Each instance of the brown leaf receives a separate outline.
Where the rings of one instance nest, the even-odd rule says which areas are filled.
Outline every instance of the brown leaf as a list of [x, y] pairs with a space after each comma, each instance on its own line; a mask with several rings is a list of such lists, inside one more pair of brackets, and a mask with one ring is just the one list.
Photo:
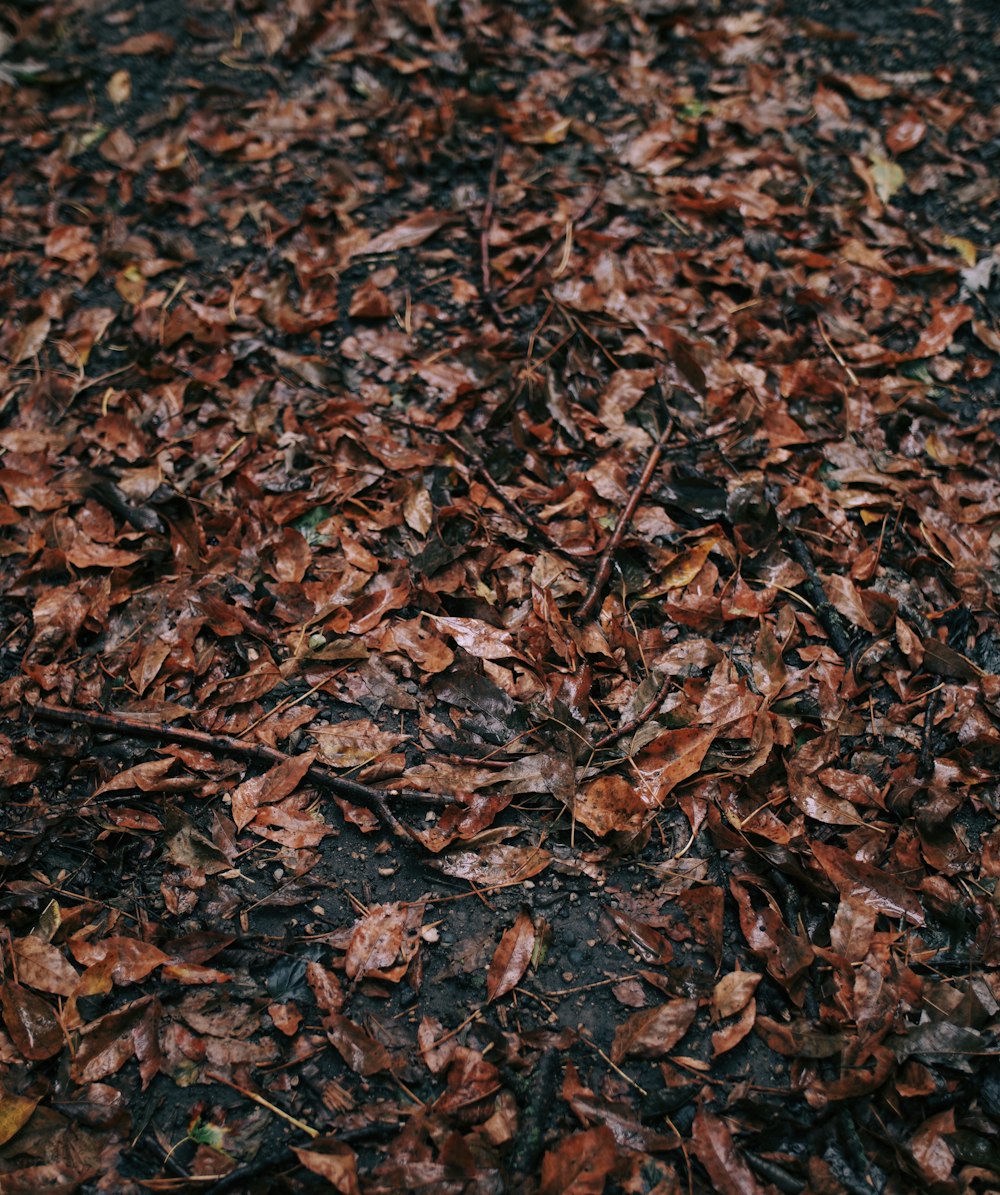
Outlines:
[[924, 925], [924, 917], [919, 900], [914, 892], [904, 887], [900, 882], [873, 865], [857, 860], [846, 851], [826, 843], [814, 842], [812, 846], [813, 854], [842, 896], [863, 899], [879, 912], [891, 917], [903, 917], [913, 925]]
[[489, 1004], [511, 991], [522, 979], [530, 963], [535, 943], [535, 928], [531, 917], [522, 909], [513, 926], [507, 929], [502, 936], [492, 960], [487, 976], [487, 995]]
[[831, 76], [831, 81], [847, 88], [856, 98], [867, 101], [887, 98], [892, 92], [892, 84], [867, 74], [857, 74], [841, 75]]
[[843, 1033], [798, 1018], [788, 1023], [779, 1022], [767, 1017], [757, 1017], [756, 1032], [770, 1048], [785, 1056], [819, 1059], [837, 1056], [844, 1047], [845, 1037]]
[[914, 359], [926, 358], [936, 356], [944, 352], [953, 341], [955, 333], [960, 326], [971, 319], [974, 313], [972, 307], [966, 304], [960, 304], [955, 306], [939, 309], [921, 334], [917, 344], [908, 356]]
[[752, 891], [734, 878], [730, 880], [730, 888], [738, 903], [740, 924], [748, 945], [755, 955], [763, 960], [769, 973], [786, 988], [792, 989], [811, 963], [815, 955], [808, 941], [789, 930], [773, 900], [767, 893], [756, 888]]
[[135, 1056], [137, 1048], [136, 1032], [147, 1014], [151, 1012], [152, 1002], [150, 997], [145, 997], [110, 1013], [89, 1024], [81, 1033], [81, 1039], [70, 1069], [75, 1082], [82, 1083], [97, 1082], [118, 1071], [125, 1062]]
[[483, 1120], [490, 1114], [495, 1097], [501, 1087], [499, 1072], [495, 1066], [483, 1057], [479, 1051], [460, 1046], [453, 1055], [447, 1074], [447, 1089], [433, 1106], [437, 1113], [461, 1117], [465, 1122], [475, 1122]]
[[297, 793], [280, 803], [260, 806], [249, 828], [259, 836], [295, 850], [318, 846], [325, 837], [334, 832], [318, 813], [310, 812], [308, 808], [312, 800], [306, 793]]
[[392, 315], [392, 305], [388, 296], [369, 278], [356, 288], [351, 298], [348, 313], [352, 318], [377, 319], [385, 319]]
[[613, 1062], [618, 1063], [627, 1057], [659, 1058], [667, 1054], [683, 1037], [693, 1022], [697, 1009], [697, 1000], [689, 998], [683, 998], [634, 1013], [616, 1031], [610, 1053]]
[[241, 830], [255, 819], [260, 805], [279, 802], [294, 792], [315, 759], [315, 754], [307, 752], [282, 761], [264, 774], [247, 779], [235, 788], [230, 795], [231, 813], [237, 830]]
[[725, 976], [715, 985], [712, 998], [712, 1011], [714, 1016], [721, 1018], [732, 1016], [743, 1009], [752, 998], [762, 978], [759, 973], [744, 971], [735, 971]]
[[631, 828], [639, 828], [648, 812], [647, 804], [633, 785], [623, 777], [615, 774], [600, 775], [586, 784], [578, 793], [573, 803], [574, 819], [599, 837]]
[[618, 1165], [619, 1153], [613, 1134], [607, 1126], [602, 1125], [565, 1137], [556, 1149], [546, 1152], [542, 1160], [540, 1184], [537, 1195], [602, 1195], [608, 1178]]
[[175, 759], [168, 757], [145, 761], [119, 772], [98, 787], [94, 792], [95, 797], [105, 793], [126, 791], [137, 789], [144, 792], [163, 791], [168, 787], [164, 783], [166, 775], [174, 765]]
[[946, 644], [932, 638], [922, 639], [923, 662], [928, 671], [940, 676], [965, 680], [974, 680], [983, 673], [971, 660]]
[[114, 984], [121, 986], [139, 982], [164, 963], [170, 961], [170, 957], [153, 945], [138, 940], [121, 937], [110, 937], [92, 942], [81, 939], [71, 939], [70, 948], [76, 961], [83, 966], [90, 968], [100, 966], [102, 972], [108, 975]]
[[352, 720], [346, 720], [333, 725], [311, 727], [310, 732], [316, 740], [321, 758], [334, 767], [347, 769], [363, 766], [379, 756], [389, 754], [410, 739], [407, 734], [380, 729], [371, 719]]
[[12, 944], [19, 979], [23, 984], [36, 990], [67, 997], [75, 991], [79, 976], [60, 950], [38, 937], [32, 935], [27, 937], [13, 940]]
[[911, 109], [892, 125], [886, 133], [886, 144], [892, 153], [899, 154], [911, 150], [921, 143], [926, 135], [927, 125], [917, 112]]
[[718, 732], [716, 727], [688, 727], [686, 728], [665, 730], [643, 748], [632, 761], [640, 781], [638, 788], [648, 809], [652, 810], [660, 807], [667, 796], [679, 783], [697, 773], [707, 752]]
[[327, 970], [315, 961], [308, 961], [306, 968], [306, 978], [321, 1013], [339, 1013], [344, 1006], [344, 993], [339, 980], [334, 972]]
[[433, 210], [425, 210], [406, 219], [392, 228], [376, 236], [365, 244], [353, 247], [349, 256], [380, 254], [418, 246], [447, 224], [452, 223], [453, 217], [450, 213]]
[[765, 1189], [760, 1185], [744, 1159], [737, 1149], [726, 1122], [700, 1107], [692, 1124], [692, 1143], [693, 1151], [708, 1173], [714, 1191], [719, 1195], [766, 1195]]
[[552, 858], [551, 853], [539, 847], [519, 847], [499, 842], [480, 851], [455, 851], [434, 860], [432, 864], [435, 868], [449, 875], [468, 880], [481, 887], [520, 882], [532, 878], [547, 868]]
[[390, 1068], [391, 1060], [387, 1050], [364, 1030], [343, 1015], [330, 1012], [323, 1018], [323, 1026], [331, 1043], [341, 1055], [347, 1065], [356, 1073], [366, 1077]]
[[63, 1048], [65, 1041], [56, 1013], [48, 1002], [18, 983], [6, 982], [0, 985], [0, 1008], [6, 1028], [15, 1047], [22, 1056], [30, 1061], [42, 1061], [54, 1056]]
[[170, 644], [163, 640], [154, 639], [145, 646], [136, 662], [130, 667], [129, 674], [136, 688], [137, 694], [141, 697], [146, 691], [155, 679], [165, 661], [170, 655], [172, 648]]
[[624, 911], [609, 906], [606, 912], [621, 931], [630, 945], [646, 963], [662, 966], [668, 966], [672, 960], [674, 952], [671, 943], [658, 929]]
[[931, 1117], [923, 1123], [911, 1139], [910, 1146], [914, 1160], [919, 1167], [929, 1188], [949, 1182], [955, 1162], [955, 1156], [945, 1138], [955, 1134], [955, 1108], [950, 1108]]
[[358, 1180], [356, 1155], [350, 1147], [333, 1137], [317, 1137], [306, 1147], [291, 1147], [302, 1165], [325, 1180], [339, 1195], [360, 1195], [361, 1188]]
[[867, 954], [873, 937], [878, 911], [863, 895], [841, 897], [830, 932], [831, 949], [851, 964], [862, 962]]
[[169, 34], [162, 32], [150, 32], [142, 34], [137, 34], [116, 45], [107, 48], [108, 53], [118, 55], [141, 56], [152, 54], [165, 55], [173, 52], [175, 45], [175, 39]]
[[464, 649], [471, 655], [482, 659], [493, 660], [518, 656], [509, 631], [494, 627], [479, 619], [430, 615], [438, 628], [448, 634]]
[[356, 924], [349, 943], [345, 960], [345, 972], [350, 979], [358, 981], [368, 975], [398, 983], [419, 948], [420, 909], [415, 905], [395, 903], [374, 907]]
[[674, 1131], [664, 1132], [640, 1122], [626, 1103], [601, 1099], [581, 1084], [578, 1073], [571, 1062], [567, 1062], [561, 1095], [584, 1125], [595, 1122], [610, 1129], [618, 1145], [632, 1151], [655, 1152], [668, 1152], [679, 1147], [680, 1139]]
[[753, 1028], [756, 1018], [756, 1001], [752, 998], [740, 1012], [738, 1017], [729, 1024], [713, 1031], [711, 1040], [713, 1058], [727, 1052], [743, 1041]]

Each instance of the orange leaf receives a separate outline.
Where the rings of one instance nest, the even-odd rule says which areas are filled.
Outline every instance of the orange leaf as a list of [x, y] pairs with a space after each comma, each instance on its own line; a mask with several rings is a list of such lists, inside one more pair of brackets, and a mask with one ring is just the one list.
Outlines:
[[604, 1191], [607, 1179], [618, 1163], [618, 1151], [614, 1136], [608, 1126], [601, 1126], [567, 1136], [555, 1150], [547, 1152], [542, 1161], [541, 1182], [538, 1195], [600, 1195]]

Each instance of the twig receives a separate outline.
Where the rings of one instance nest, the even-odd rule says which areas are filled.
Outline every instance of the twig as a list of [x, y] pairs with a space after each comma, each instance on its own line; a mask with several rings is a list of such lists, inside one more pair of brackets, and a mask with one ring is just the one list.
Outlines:
[[489, 181], [486, 201], [483, 213], [480, 235], [480, 244], [483, 300], [493, 315], [499, 326], [504, 326], [506, 322], [499, 308], [496, 296], [492, 288], [489, 249], [489, 237], [492, 225], [499, 172], [503, 149], [503, 137], [498, 137], [494, 154]]
[[651, 717], [666, 698], [673, 683], [673, 677], [667, 677], [662, 682], [651, 701], [634, 717], [616, 729], [607, 733], [594, 743], [594, 750], [600, 750], [637, 729]]
[[786, 1170], [769, 1159], [744, 1151], [744, 1157], [751, 1170], [771, 1184], [785, 1195], [797, 1195], [805, 1190], [805, 1185], [797, 1178]]
[[483, 483], [511, 515], [548, 548], [573, 561], [592, 554], [589, 549], [579, 552], [573, 552], [560, 544], [542, 525], [507, 496], [489, 472], [482, 458], [474, 451], [449, 432], [429, 425], [416, 424], [405, 418], [381, 412], [381, 419], [414, 432], [434, 436], [444, 441], [460, 454], [473, 473], [481, 479]]
[[924, 779], [928, 778], [933, 774], [935, 755], [933, 748], [934, 730], [934, 722], [940, 699], [940, 692], [938, 687], [930, 691], [924, 713], [922, 732], [922, 741], [917, 772], [918, 776]]
[[792, 556], [806, 572], [806, 584], [810, 592], [810, 597], [816, 609], [817, 617], [826, 632], [835, 651], [846, 663], [849, 659], [851, 652], [848, 636], [839, 613], [828, 600], [824, 586], [807, 545], [790, 527], [784, 526]]
[[[524, 282], [538, 267], [555, 247], [564, 239], [565, 233], [559, 233], [551, 238], [534, 256], [528, 264], [516, 275], [514, 279], [499, 289], [496, 293], [497, 300], [502, 300], [513, 290]], [[603, 189], [604, 176], [595, 186], [593, 194], [584, 207], [576, 217], [571, 217], [568, 224], [578, 229], [590, 213]]]
[[[196, 746], [213, 754], [265, 763], [271, 765], [286, 763], [292, 756], [266, 745], [246, 743], [230, 736], [148, 722], [132, 716], [79, 710], [40, 703], [31, 710], [36, 718], [61, 724], [90, 726], [94, 729], [126, 737], [144, 737]], [[414, 795], [426, 803], [427, 794], [411, 794], [406, 790], [381, 790], [336, 775], [321, 765], [312, 764], [304, 776], [318, 787], [372, 809], [395, 836], [420, 841], [416, 831], [398, 819], [387, 804], [387, 795], [408, 798]], [[439, 803], [444, 805], [454, 804], [449, 798], [439, 797]]]
[[576, 622], [581, 623], [590, 617], [600, 599], [611, 573], [613, 557], [619, 546], [638, 505], [650, 483], [667, 441], [675, 425], [672, 418], [651, 451], [641, 475], [626, 505], [620, 514], [613, 532], [601, 556], [593, 582], [583, 602], [574, 616]]
[[503, 505], [505, 509], [548, 547], [571, 560], [578, 558], [562, 546], [534, 517], [522, 510], [505, 493], [489, 472], [484, 462], [475, 452], [463, 445], [461, 441], [447, 432], [440, 432], [442, 439], [461, 454], [490, 491]]
[[317, 1138], [321, 1135], [320, 1131], [288, 1113], [265, 1098], [246, 1088], [242, 1087], [216, 1072], [206, 1072], [205, 1077], [211, 1081], [221, 1083], [242, 1095], [281, 1118], [313, 1139]]
[[284, 1166], [299, 1165], [298, 1161], [292, 1154], [290, 1148], [286, 1146], [281, 1149], [277, 1155], [258, 1159], [253, 1162], [239, 1167], [218, 1179], [207, 1191], [205, 1195], [220, 1195], [233, 1190], [247, 1190], [252, 1179], [257, 1177], [269, 1170]]

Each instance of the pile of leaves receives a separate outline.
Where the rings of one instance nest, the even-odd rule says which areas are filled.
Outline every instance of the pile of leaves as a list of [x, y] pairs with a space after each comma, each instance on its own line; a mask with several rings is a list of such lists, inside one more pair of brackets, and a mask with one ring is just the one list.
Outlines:
[[1000, 1179], [1000, 828], [1000, 473], [995, 396], [1000, 338], [997, 27], [991, 5], [689, 3], [251, 0], [125, 4], [45, 0], [0, 10], [0, 775], [1, 779], [0, 1186], [6, 1192], [244, 1191], [681, 1193], [988, 1191]]

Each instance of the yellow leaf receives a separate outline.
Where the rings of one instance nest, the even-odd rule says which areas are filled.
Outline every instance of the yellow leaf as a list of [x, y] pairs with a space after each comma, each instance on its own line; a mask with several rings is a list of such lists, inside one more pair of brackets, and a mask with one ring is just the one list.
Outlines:
[[5, 1143], [15, 1136], [31, 1117], [40, 1097], [27, 1097], [5, 1092], [0, 1096], [0, 1144]]
[[884, 203], [888, 203], [895, 194], [905, 185], [906, 177], [901, 167], [896, 163], [879, 155], [873, 155], [870, 159], [871, 172], [876, 192], [880, 200]]
[[106, 89], [108, 97], [116, 106], [120, 106], [128, 102], [131, 97], [132, 91], [130, 73], [123, 69], [114, 72], [108, 81]]
[[571, 118], [565, 117], [557, 120], [542, 132], [541, 140], [546, 144], [555, 144], [560, 143], [565, 140], [571, 124]]
[[972, 242], [965, 238], [947, 235], [942, 238], [942, 243], [945, 247], [954, 250], [970, 268], [976, 265], [977, 257], [977, 251]]

